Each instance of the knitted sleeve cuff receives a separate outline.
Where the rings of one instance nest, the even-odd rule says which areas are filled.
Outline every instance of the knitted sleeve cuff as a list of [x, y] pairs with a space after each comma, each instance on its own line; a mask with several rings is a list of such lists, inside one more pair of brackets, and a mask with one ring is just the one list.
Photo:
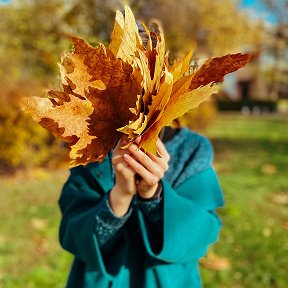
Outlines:
[[99, 207], [98, 212], [96, 215], [96, 222], [95, 231], [100, 247], [112, 239], [126, 222], [131, 215], [133, 210], [131, 206], [130, 207], [128, 211], [124, 216], [120, 217], [117, 216], [113, 211], [109, 203], [108, 198], [108, 194], [103, 197], [103, 198], [99, 204]]
[[161, 225], [161, 224], [163, 217], [163, 202], [162, 187], [160, 191], [157, 196], [158, 197], [149, 198], [151, 199], [141, 198], [138, 194], [137, 199], [138, 205], [139, 207], [145, 215], [149, 222], [156, 225]]

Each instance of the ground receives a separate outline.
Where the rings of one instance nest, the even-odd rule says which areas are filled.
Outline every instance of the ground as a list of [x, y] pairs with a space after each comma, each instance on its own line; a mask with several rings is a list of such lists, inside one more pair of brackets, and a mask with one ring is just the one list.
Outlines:
[[[255, 288], [271, 287], [284, 288], [288, 282], [287, 262], [285, 258], [288, 251], [287, 231], [288, 227], [288, 155], [288, 135], [287, 130], [288, 118], [276, 115], [243, 117], [239, 115], [219, 115], [214, 125], [209, 130], [201, 132], [211, 138], [215, 151], [215, 165], [225, 197], [225, 207], [218, 210], [224, 225], [219, 240], [210, 250], [208, 255], [201, 263], [201, 271], [204, 287]], [[57, 202], [61, 188], [68, 174], [65, 170], [50, 172], [40, 170], [28, 175], [0, 179], [1, 192], [0, 211], [0, 288], [7, 288], [47, 288], [60, 288], [64, 287], [72, 257], [60, 248], [58, 241], [58, 228], [60, 217]]]

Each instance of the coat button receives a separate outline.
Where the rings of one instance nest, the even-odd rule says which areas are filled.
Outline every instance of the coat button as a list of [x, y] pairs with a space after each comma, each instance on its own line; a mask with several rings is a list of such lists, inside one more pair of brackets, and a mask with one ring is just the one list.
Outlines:
[[103, 173], [99, 172], [95, 175], [99, 178], [102, 178], [103, 177]]

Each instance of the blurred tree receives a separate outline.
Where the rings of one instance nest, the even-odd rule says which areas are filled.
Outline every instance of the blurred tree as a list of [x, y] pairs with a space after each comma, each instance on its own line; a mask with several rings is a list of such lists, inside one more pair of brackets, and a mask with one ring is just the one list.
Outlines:
[[[95, 43], [101, 41], [108, 42], [113, 25], [116, 9], [123, 9], [123, 1], [115, 0], [88, 0], [84, 1], [78, 0], [52, 0], [48, 2], [41, 0], [24, 0], [18, 1], [14, 0], [11, 5], [1, 7], [0, 12], [1, 21], [0, 28], [1, 33], [0, 38], [1, 43], [0, 54], [6, 53], [7, 57], [1, 58], [2, 64], [8, 64], [0, 66], [7, 67], [3, 74], [7, 74], [7, 69], [13, 69], [12, 75], [21, 79], [29, 78], [31, 74], [40, 76], [42, 74], [46, 76], [55, 72], [56, 62], [59, 58], [59, 54], [68, 46], [63, 35], [67, 33], [77, 33]], [[247, 15], [238, 8], [238, 0], [225, 0], [221, 1], [201, 0], [195, 1], [181, 0], [177, 1], [171, 0], [129, 0], [128, 2], [135, 13], [137, 19], [147, 21], [156, 17], [163, 23], [168, 47], [173, 55], [180, 54], [191, 47], [191, 43], [197, 42], [199, 53], [208, 56], [227, 53], [253, 47], [261, 41], [261, 28], [257, 23], [250, 21]], [[8, 65], [16, 62], [13, 61], [19, 61], [18, 65]], [[22, 71], [13, 71], [17, 67]]]
[[0, 41], [1, 45], [0, 52], [2, 57], [0, 57], [1, 72], [1, 78], [6, 76], [14, 80], [30, 80], [34, 77], [39, 78], [44, 77], [46, 81], [47, 77], [55, 73], [57, 66], [56, 64], [60, 54], [67, 46], [63, 37], [61, 37], [62, 20], [63, 16], [61, 11], [62, 6], [59, 1], [53, 0], [48, 2], [40, 1], [24, 1], [20, 4], [8, 5], [1, 7], [0, 12], [1, 21], [0, 24]]
[[265, 69], [265, 74], [268, 83], [270, 87], [270, 99], [277, 100], [282, 93], [288, 99], [288, 87], [287, 83], [288, 77], [288, 70], [287, 66], [288, 56], [288, 0], [261, 0], [266, 5], [270, 13], [275, 17], [275, 21], [268, 31], [269, 41], [266, 41], [265, 46], [268, 55], [272, 56], [273, 62], [273, 66], [269, 69]]
[[247, 14], [239, 9], [239, 1], [233, 0], [214, 1], [208, 0], [200, 0], [196, 1], [182, 0], [177, 1], [173, 0], [157, 0], [135, 1], [131, 0], [131, 7], [135, 6], [136, 15], [140, 18], [147, 20], [153, 18], [158, 18], [163, 23], [168, 47], [173, 55], [180, 53], [190, 48], [192, 42], [196, 42], [198, 52], [207, 56], [218, 55], [252, 47], [259, 41], [261, 41], [261, 29], [258, 24], [250, 20]]
[[[50, 1], [49, 3], [42, 1], [25, 1], [0, 7], [0, 104], [2, 108], [0, 112], [0, 135], [1, 139], [0, 150], [0, 171], [10, 172], [14, 169], [32, 167], [40, 165], [50, 165], [61, 153], [63, 149], [59, 143], [54, 140], [51, 136], [28, 116], [22, 114], [19, 105], [19, 98], [24, 95], [42, 93], [43, 86], [52, 81], [57, 70], [57, 62], [62, 51], [68, 47], [67, 42], [61, 35], [61, 20], [62, 18], [60, 1]], [[52, 159], [57, 153], [57, 157]], [[56, 83], [55, 78], [52, 82]]]
[[287, 14], [288, 6], [288, 1], [286, 0], [262, 0], [271, 10], [270, 12], [274, 13], [274, 16], [276, 16], [277, 22], [277, 23], [281, 24], [288, 23], [288, 12]]
[[[32, 155], [37, 155], [38, 159], [33, 160], [35, 164], [44, 163], [50, 159], [50, 146], [59, 147], [59, 143], [52, 141], [50, 135], [27, 117], [20, 114], [18, 104], [18, 97], [27, 94], [41, 95], [43, 87], [52, 87], [56, 85], [58, 72], [57, 62], [62, 52], [69, 49], [70, 43], [65, 35], [70, 34], [77, 34], [85, 38], [92, 44], [96, 44], [100, 42], [108, 43], [114, 22], [115, 9], [123, 10], [123, 1], [117, 0], [52, 0], [48, 1], [40, 0], [12, 0], [9, 5], [0, 6], [0, 105], [6, 107], [0, 114], [0, 135], [1, 139], [0, 154], [1, 167], [25, 167]], [[138, 20], [145, 20], [157, 18], [163, 23], [167, 45], [172, 57], [179, 55], [191, 48], [195, 41], [198, 45], [197, 50], [199, 54], [208, 56], [230, 52], [237, 51], [244, 47], [252, 47], [260, 38], [259, 27], [249, 20], [247, 16], [237, 8], [238, 0], [225, 0], [221, 1], [203, 0], [194, 1], [186, 0], [131, 0], [126, 1], [132, 8]], [[200, 119], [191, 116], [196, 124]], [[10, 131], [12, 126], [15, 132]]]
[[113, 25], [116, 9], [123, 10], [123, 3], [129, 4], [138, 20], [147, 22], [151, 19], [157, 18], [163, 23], [168, 48], [174, 56], [190, 48], [193, 43], [197, 42], [199, 53], [204, 54], [208, 56], [232, 52], [253, 47], [261, 41], [262, 29], [257, 22], [250, 20], [247, 14], [239, 9], [239, 0], [225, 0], [221, 1], [201, 0], [194, 1], [186, 0], [129, 0], [125, 1], [117, 0], [89, 0], [85, 1], [77, 0], [72, 0], [68, 1], [64, 1], [69, 8], [64, 18], [74, 32], [92, 39], [95, 42], [100, 40], [108, 43]]
[[5, 94], [0, 94], [0, 140], [0, 174], [13, 172], [20, 168], [24, 169], [33, 168], [40, 166], [49, 167], [54, 167], [59, 164], [59, 160], [63, 159], [64, 151], [63, 145], [44, 129], [39, 125], [28, 115], [23, 115], [18, 106], [20, 98], [23, 94], [23, 91], [34, 91], [39, 90], [39, 85], [29, 82], [19, 82], [12, 88], [10, 87]]
[[[239, 1], [233, 0], [214, 1], [208, 0], [188, 1], [190, 0], [158, 0], [134, 1], [129, 1], [136, 12], [137, 18], [147, 21], [152, 18], [159, 18], [163, 24], [168, 48], [170, 51], [170, 56], [174, 57], [193, 47], [193, 43], [197, 42], [197, 47], [194, 59], [191, 64], [197, 69], [197, 61], [200, 58], [226, 54], [246, 50], [258, 50], [263, 41], [263, 26], [261, 22], [250, 20], [246, 12], [239, 10]], [[206, 101], [198, 108], [191, 111], [178, 120], [178, 124], [187, 126], [193, 129], [204, 129], [211, 123], [216, 116], [216, 109], [213, 101]]]

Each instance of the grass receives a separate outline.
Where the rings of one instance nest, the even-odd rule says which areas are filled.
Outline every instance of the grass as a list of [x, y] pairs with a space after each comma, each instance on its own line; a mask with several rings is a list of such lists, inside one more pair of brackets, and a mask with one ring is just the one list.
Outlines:
[[0, 183], [1, 187], [1, 194], [0, 209], [1, 213], [0, 238], [0, 287], [6, 288], [25, 287], [25, 288], [64, 287], [67, 271], [71, 261], [71, 257], [60, 249], [58, 242], [58, 226], [60, 219], [60, 214], [57, 207], [57, 201], [60, 189], [69, 173], [61, 171], [51, 174], [41, 171], [36, 171], [33, 177], [25, 176], [27, 177], [20, 176], [6, 180], [2, 179]]
[[287, 235], [288, 224], [287, 220], [288, 212], [287, 206], [288, 202], [288, 147], [287, 118], [277, 116], [257, 117], [246, 117], [229, 115], [220, 117], [207, 134], [212, 141], [216, 152], [215, 167], [218, 172], [225, 197], [225, 207], [219, 210], [223, 223], [223, 227], [219, 242], [212, 248], [213, 252], [226, 260], [230, 265], [223, 270], [219, 269], [210, 270], [203, 267], [201, 271], [204, 279], [204, 287], [262, 287], [287, 287], [288, 280], [287, 259], [288, 246]]
[[[218, 210], [224, 225], [219, 240], [211, 249], [207, 258], [201, 266], [201, 271], [204, 287], [254, 288], [273, 287], [285, 288], [288, 282], [287, 260], [288, 244], [287, 240], [288, 218], [288, 179], [288, 136], [287, 129], [288, 119], [279, 116], [249, 117], [230, 115], [220, 115], [212, 127], [204, 133], [212, 140], [215, 150], [215, 165], [225, 196], [225, 207]], [[42, 288], [64, 288], [72, 257], [67, 253], [62, 251], [58, 243], [58, 229], [60, 214], [57, 205], [60, 190], [67, 176], [67, 171], [58, 171], [51, 173], [36, 171], [33, 176], [21, 176], [8, 179], [0, 179], [1, 194], [0, 207], [0, 288], [7, 288]]]

